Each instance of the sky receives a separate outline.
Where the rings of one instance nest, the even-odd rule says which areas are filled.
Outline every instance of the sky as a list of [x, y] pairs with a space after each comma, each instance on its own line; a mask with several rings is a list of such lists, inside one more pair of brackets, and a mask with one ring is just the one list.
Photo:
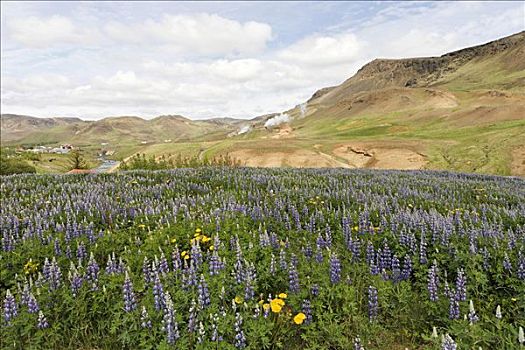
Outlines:
[[251, 118], [268, 113], [284, 111], [304, 102], [318, 89], [339, 84], [353, 75], [363, 65], [376, 58], [397, 58], [440, 55], [450, 51], [487, 42], [525, 29], [525, 2], [379, 2], [121, 2], [15, 2], [1, 1], [1, 112], [44, 117], [67, 116], [93, 120], [111, 116], [132, 115], [150, 118], [161, 115], [178, 114], [193, 119], [220, 117]]

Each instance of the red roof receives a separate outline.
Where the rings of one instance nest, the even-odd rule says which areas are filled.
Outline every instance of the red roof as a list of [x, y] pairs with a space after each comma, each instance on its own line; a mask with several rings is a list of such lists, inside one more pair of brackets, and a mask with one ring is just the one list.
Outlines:
[[94, 171], [89, 169], [73, 169], [69, 171], [65, 174], [85, 174], [94, 173]]

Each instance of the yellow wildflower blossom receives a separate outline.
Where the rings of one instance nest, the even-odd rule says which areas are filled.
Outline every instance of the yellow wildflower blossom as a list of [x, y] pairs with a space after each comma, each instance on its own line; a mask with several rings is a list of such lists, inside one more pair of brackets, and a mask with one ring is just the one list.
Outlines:
[[242, 301], [241, 297], [237, 296], [234, 298], [234, 302], [237, 304], [241, 304], [242, 302]]
[[285, 299], [287, 298], [287, 294], [285, 293], [281, 293], [277, 296], [281, 299]]
[[285, 305], [285, 303], [282, 299], [276, 298], [271, 301], [270, 304], [272, 312], [277, 313], [279, 313], [284, 305]]
[[306, 318], [306, 315], [304, 313], [300, 312], [293, 318], [294, 323], [298, 325], [302, 324]]

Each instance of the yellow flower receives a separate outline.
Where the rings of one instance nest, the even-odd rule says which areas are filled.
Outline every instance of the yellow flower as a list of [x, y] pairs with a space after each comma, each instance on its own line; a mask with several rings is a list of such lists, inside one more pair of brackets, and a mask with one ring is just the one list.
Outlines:
[[271, 301], [270, 304], [272, 312], [277, 313], [279, 313], [284, 305], [285, 305], [285, 303], [282, 299], [276, 298]]
[[264, 300], [261, 300], [258, 302], [260, 306], [261, 305], [264, 303]]
[[32, 258], [30, 258], [28, 262], [24, 265], [24, 273], [27, 275], [34, 273], [37, 271], [37, 268], [39, 264], [32, 261]]
[[511, 298], [512, 301], [515, 302], [517, 301], [517, 298]]
[[172, 238], [171, 241], [171, 243], [176, 243], [176, 238]]
[[270, 308], [270, 304], [266, 303], [265, 304], [264, 302], [263, 307], [265, 311], [269, 309]]
[[354, 226], [353, 229], [354, 231], [358, 231], [359, 227], [358, 226]]
[[138, 227], [140, 228], [144, 228], [147, 226], [144, 224], [139, 224]]
[[234, 298], [234, 302], [237, 304], [241, 304], [242, 302], [242, 301], [241, 297], [237, 296]]
[[190, 258], [189, 254], [187, 255], [186, 256], [185, 254], [184, 259], [187, 260]]
[[209, 248], [210, 251], [213, 251], [214, 249], [214, 245], [211, 245]]
[[287, 294], [283, 293], [281, 293], [277, 296], [282, 299], [286, 299], [287, 298]]
[[203, 236], [202, 241], [204, 243], [205, 243], [211, 240], [212, 239], [206, 236]]
[[187, 255], [187, 251], [183, 251], [181, 254], [182, 258], [183, 257]]
[[199, 228], [196, 228], [195, 232], [197, 233], [201, 233], [203, 231]]
[[294, 323], [298, 325], [302, 324], [306, 318], [306, 315], [304, 313], [300, 312], [293, 318]]

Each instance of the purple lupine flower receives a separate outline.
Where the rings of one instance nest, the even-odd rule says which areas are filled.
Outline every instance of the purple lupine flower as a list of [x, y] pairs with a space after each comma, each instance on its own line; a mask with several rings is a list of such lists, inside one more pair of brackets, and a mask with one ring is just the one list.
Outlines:
[[361, 241], [358, 239], [360, 238], [357, 238], [353, 240], [353, 243], [351, 248], [352, 256], [352, 261], [355, 262], [359, 262], [361, 258]]
[[316, 253], [315, 258], [318, 263], [322, 263], [324, 260], [323, 251], [322, 253], [322, 248], [319, 247], [319, 244], [316, 248]]
[[141, 327], [144, 328], [151, 329], [152, 327], [152, 323], [146, 308], [145, 306], [142, 306], [141, 315]]
[[169, 265], [165, 255], [163, 251], [161, 249], [161, 256], [157, 266], [158, 266], [159, 274], [160, 272], [163, 276], [164, 275], [169, 272]]
[[341, 265], [340, 261], [335, 253], [330, 254], [330, 280], [332, 284], [336, 284], [340, 281], [341, 273]]
[[311, 294], [314, 296], [318, 296], [319, 294], [319, 285], [317, 284], [313, 284], [311, 288]]
[[173, 271], [176, 272], [180, 271], [182, 267], [182, 263], [178, 246], [176, 245], [173, 250], [171, 256], [172, 254], [172, 259]]
[[272, 252], [271, 256], [270, 265], [270, 273], [273, 274], [275, 273], [276, 269], [276, 263], [274, 254]]
[[214, 342], [218, 342], [222, 341], [222, 337], [219, 335], [218, 330], [218, 322], [219, 318], [217, 313], [213, 314], [210, 314], [211, 324], [211, 341]]
[[8, 289], [6, 293], [6, 295], [4, 299], [4, 319], [7, 325], [10, 325], [12, 319], [16, 317], [18, 313], [18, 309], [15, 297], [11, 294], [10, 290]]
[[245, 292], [244, 296], [246, 300], [250, 300], [254, 297], [255, 293], [254, 288], [254, 282], [256, 278], [256, 270], [254, 264], [248, 264], [247, 262], [246, 266], [244, 279], [245, 285]]
[[302, 305], [302, 312], [306, 315], [305, 324], [309, 324], [312, 322], [313, 318], [312, 314], [311, 303], [308, 299], [304, 299]]
[[281, 248], [279, 256], [279, 262], [281, 270], [284, 271], [287, 269], [286, 254], [285, 250]]
[[385, 238], [383, 249], [381, 250], [379, 264], [379, 268], [382, 272], [383, 269], [387, 270], [391, 268], [392, 264], [392, 256], [390, 248]]
[[289, 288], [290, 292], [295, 293], [299, 292], [300, 288], [299, 283], [299, 277], [297, 269], [297, 260], [295, 254], [292, 254], [288, 272], [289, 274]]
[[439, 282], [437, 274], [437, 263], [435, 260], [433, 264], [430, 268], [428, 274], [428, 289], [431, 301], [437, 301], [439, 297], [438, 296], [438, 282]]
[[13, 235], [13, 234], [8, 233], [7, 230], [1, 230], [5, 232], [3, 232], [1, 243], [2, 241], [2, 247], [5, 252], [9, 252], [14, 250], [15, 246], [15, 239]]
[[46, 256], [42, 269], [42, 273], [45, 280], [48, 281], [51, 279], [51, 270], [52, 266], [48, 258]]
[[83, 241], [80, 241], [80, 243], [77, 242], [77, 249], [76, 256], [77, 254], [77, 259], [82, 260], [86, 258], [87, 256], [87, 252], [86, 247]]
[[484, 246], [481, 250], [481, 252], [483, 259], [483, 267], [485, 271], [488, 271], [490, 268], [490, 254], [487, 248], [485, 247]]
[[240, 313], [236, 313], [236, 320], [234, 325], [235, 335], [235, 341], [234, 346], [238, 349], [244, 349], [246, 346], [246, 338], [242, 329], [242, 326], [243, 322], [242, 317]]
[[87, 265], [86, 270], [86, 280], [90, 282], [91, 284], [91, 290], [94, 291], [98, 290], [98, 276], [100, 268], [96, 261], [92, 252], [90, 254], [90, 258]]
[[377, 318], [378, 314], [379, 307], [378, 302], [378, 295], [377, 290], [374, 286], [369, 286], [368, 291], [368, 297], [369, 315], [369, 319], [371, 322], [373, 321]]
[[410, 279], [412, 272], [412, 262], [411, 257], [407, 254], [404, 259], [403, 268], [401, 274], [403, 280], [406, 280]]
[[71, 246], [68, 244], [67, 243], [65, 253], [67, 258], [71, 260], [73, 256], [72, 255]]
[[401, 274], [400, 266], [400, 262], [397, 256], [394, 254], [391, 261], [392, 275], [392, 279], [394, 282], [398, 282], [402, 279]]
[[42, 311], [41, 309], [38, 314], [37, 327], [40, 329], [44, 329], [49, 327], [49, 324], [45, 316]]
[[196, 325], [196, 317], [197, 319], [196, 311], [197, 305], [194, 299], [193, 298], [190, 304], [189, 312], [188, 327], [188, 331], [189, 333], [193, 333], [195, 331]]
[[505, 254], [503, 264], [505, 270], [511, 272], [512, 274], [512, 268], [513, 270], [512, 264], [509, 258], [507, 253], [505, 251]]
[[150, 264], [148, 258], [146, 257], [144, 257], [142, 268], [143, 275], [144, 279], [144, 284], [146, 285], [153, 281], [153, 277], [151, 274]]
[[449, 294], [449, 318], [454, 320], [455, 319], [459, 319], [460, 315], [459, 302], [457, 298], [457, 294], [453, 291], [452, 290]]
[[62, 253], [60, 246], [60, 242], [59, 238], [55, 238], [54, 243], [54, 248], [55, 256], [60, 256]]
[[191, 262], [192, 262], [195, 269], [195, 270], [199, 270], [203, 260], [202, 254], [199, 242], [195, 240], [191, 247]]
[[447, 334], [444, 337], [443, 335], [441, 349], [444, 350], [457, 350], [457, 346], [454, 340]]
[[375, 262], [372, 262], [370, 265], [370, 274], [373, 275], [378, 275], [379, 273], [379, 269]]
[[468, 319], [471, 325], [475, 323], [479, 320], [479, 318], [476, 313], [473, 302], [471, 299], [469, 303], [469, 308]]
[[198, 286], [198, 303], [200, 307], [200, 308], [204, 308], [210, 305], [210, 295], [207, 284], [206, 282], [203, 274], [201, 274], [200, 279]]
[[368, 241], [366, 253], [366, 261], [369, 266], [375, 262], [375, 250], [373, 245], [372, 242]]
[[122, 289], [123, 289], [124, 308], [125, 312], [131, 312], [136, 309], [136, 303], [135, 294], [134, 294], [132, 282], [129, 276], [128, 271], [125, 272], [125, 277]]
[[106, 274], [111, 275], [117, 273], [117, 264], [114, 258], [114, 252], [113, 254], [113, 258], [111, 254], [108, 254], [108, 260], [107, 262], [105, 272], [106, 270]]
[[518, 254], [517, 265], [517, 277], [522, 280], [525, 280], [525, 257], [521, 249]]
[[164, 295], [164, 302], [165, 307], [163, 309], [162, 329], [166, 334], [168, 344], [174, 344], [175, 342], [180, 336], [178, 328], [178, 324], [175, 318], [175, 312], [173, 302], [171, 296], [167, 290]]
[[427, 259], [427, 255], [426, 253], [427, 249], [427, 245], [425, 237], [425, 235], [422, 231], [421, 236], [420, 247], [420, 251], [419, 256], [420, 254], [420, 264], [426, 264], [428, 260]]
[[123, 261], [121, 256], [120, 258], [119, 256], [118, 261], [116, 264], [116, 273], [119, 274], [124, 273], [126, 270], [126, 265]]
[[332, 236], [330, 226], [327, 225], [325, 231], [324, 247], [331, 248], [332, 244]]
[[68, 278], [70, 282], [72, 293], [72, 294], [75, 298], [77, 296], [79, 291], [82, 286], [83, 282], [83, 280], [82, 276], [80, 276], [78, 271], [73, 262], [71, 262], [70, 267], [70, 269], [68, 273]]
[[164, 289], [157, 271], [154, 271], [154, 283], [152, 293], [153, 291], [155, 309], [157, 310], [157, 311], [162, 309], [165, 307], [164, 300]]
[[213, 251], [211, 258], [210, 256], [209, 267], [209, 271], [210, 275], [218, 275], [221, 269], [224, 267], [222, 261], [221, 261], [217, 251]]
[[26, 281], [24, 284], [23, 291], [22, 291], [20, 304], [23, 305], [28, 305], [31, 295], [29, 283]]
[[467, 292], [466, 287], [466, 277], [463, 269], [462, 268], [458, 269], [458, 270], [456, 282], [456, 289], [457, 297], [458, 301], [466, 301], [466, 296]]
[[447, 298], [450, 298], [451, 294], [452, 296], [451, 290], [449, 286], [448, 281], [445, 280], [444, 284], [443, 293]]
[[241, 284], [243, 281], [245, 274], [242, 261], [242, 257], [240, 253], [239, 255], [238, 253], [236, 261], [234, 265], [234, 272], [235, 280], [237, 284]]
[[313, 255], [313, 251], [310, 244], [308, 243], [302, 250], [305, 257], [309, 260], [311, 259]]
[[196, 286], [198, 282], [197, 278], [197, 274], [195, 269], [193, 260], [190, 260], [190, 266], [185, 268], [184, 270], [183, 281], [184, 281], [183, 286], [184, 289], [188, 289], [193, 286]]
[[56, 290], [60, 287], [62, 275], [60, 267], [59, 267], [55, 257], [54, 256], [50, 265], [49, 273], [50, 279], [49, 277], [50, 288], [52, 291]]
[[28, 299], [27, 304], [28, 308], [28, 312], [32, 314], [37, 314], [40, 309], [38, 303], [36, 299], [32, 293], [30, 293]]

